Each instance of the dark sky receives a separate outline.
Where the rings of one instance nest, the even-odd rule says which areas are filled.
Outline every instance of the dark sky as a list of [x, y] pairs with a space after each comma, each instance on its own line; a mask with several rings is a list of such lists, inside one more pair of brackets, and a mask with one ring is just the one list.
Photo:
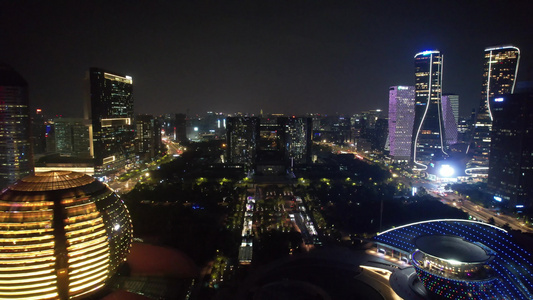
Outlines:
[[261, 108], [267, 113], [303, 114], [309, 112], [352, 114], [363, 110], [379, 108], [387, 109], [389, 85], [414, 85], [413, 55], [426, 49], [440, 49], [444, 55], [443, 92], [460, 94], [462, 116], [479, 104], [483, 51], [486, 46], [513, 44], [521, 48], [522, 54], [518, 79], [523, 80], [533, 73], [533, 1], [378, 1], [293, 0], [199, 1], [10, 1], [0, 0], [0, 61], [12, 65], [29, 82], [31, 107], [40, 107], [50, 114], [81, 116], [85, 92], [83, 80], [89, 67], [99, 67], [134, 77], [135, 112], [156, 114], [181, 112], [202, 113], [209, 111], [258, 113]]

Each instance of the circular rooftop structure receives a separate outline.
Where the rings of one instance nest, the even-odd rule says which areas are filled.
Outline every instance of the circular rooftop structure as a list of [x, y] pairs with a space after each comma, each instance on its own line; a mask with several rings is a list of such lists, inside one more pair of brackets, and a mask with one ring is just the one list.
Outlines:
[[24, 178], [0, 192], [0, 298], [19, 299], [62, 299], [79, 298], [99, 291], [125, 260], [131, 246], [132, 238], [132, 229], [130, 216], [124, 203], [108, 186], [85, 174], [67, 171], [38, 173]]
[[425, 253], [441, 259], [467, 263], [485, 262], [491, 258], [483, 248], [460, 237], [447, 235], [427, 235], [415, 239], [415, 246], [421, 251]]

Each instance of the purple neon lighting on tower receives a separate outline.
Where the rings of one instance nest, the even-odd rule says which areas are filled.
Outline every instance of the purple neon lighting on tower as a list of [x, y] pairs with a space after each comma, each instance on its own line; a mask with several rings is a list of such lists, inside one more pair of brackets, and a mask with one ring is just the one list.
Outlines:
[[389, 132], [390, 154], [394, 160], [409, 160], [411, 156], [412, 146], [412, 137], [414, 121], [415, 90], [415, 86], [393, 86], [389, 88]]
[[457, 95], [445, 95], [441, 98], [443, 109], [443, 117], [445, 134], [446, 144], [449, 146], [457, 143], [458, 139], [458, 132], [456, 120], [456, 117], [453, 110], [454, 102], [459, 100]]

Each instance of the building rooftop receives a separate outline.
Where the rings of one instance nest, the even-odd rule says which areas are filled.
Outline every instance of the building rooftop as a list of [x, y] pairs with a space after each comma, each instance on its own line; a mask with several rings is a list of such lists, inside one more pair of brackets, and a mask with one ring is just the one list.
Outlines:
[[453, 260], [466, 263], [479, 262], [487, 261], [490, 257], [483, 248], [475, 244], [462, 239], [461, 237], [444, 235], [429, 235], [425, 236], [422, 236], [416, 239], [415, 242], [416, 247], [421, 251], [427, 254], [446, 260]]

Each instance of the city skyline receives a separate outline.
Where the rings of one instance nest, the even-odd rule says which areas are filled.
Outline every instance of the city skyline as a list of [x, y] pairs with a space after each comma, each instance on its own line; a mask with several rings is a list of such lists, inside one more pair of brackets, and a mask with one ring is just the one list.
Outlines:
[[[481, 59], [479, 54], [489, 45], [514, 44], [522, 49], [524, 66], [518, 75], [518, 81], [527, 80], [532, 59], [532, 43], [523, 32], [528, 30], [527, 4], [494, 2], [490, 5], [450, 1], [434, 10], [396, 3], [364, 4], [345, 2], [288, 3], [278, 2], [240, 4], [225, 2], [208, 5], [201, 2], [187, 3], [133, 4], [117, 1], [110, 3], [92, 1], [81, 4], [61, 6], [47, 3], [23, 2], [2, 5], [0, 46], [5, 50], [0, 60], [12, 66], [28, 79], [31, 108], [41, 108], [49, 115], [61, 114], [73, 117], [81, 116], [84, 95], [83, 80], [86, 69], [92, 66], [121, 71], [136, 78], [136, 113], [161, 114], [166, 112], [195, 114], [210, 111], [259, 113], [262, 108], [265, 113], [303, 114], [307, 113], [348, 114], [378, 108], [387, 109], [387, 89], [392, 85], [414, 85], [410, 70], [412, 53], [437, 48], [447, 54], [447, 65], [443, 80], [443, 92], [458, 94], [462, 100], [460, 111], [463, 116], [478, 106]], [[436, 3], [429, 2], [429, 7], [437, 7]]]

